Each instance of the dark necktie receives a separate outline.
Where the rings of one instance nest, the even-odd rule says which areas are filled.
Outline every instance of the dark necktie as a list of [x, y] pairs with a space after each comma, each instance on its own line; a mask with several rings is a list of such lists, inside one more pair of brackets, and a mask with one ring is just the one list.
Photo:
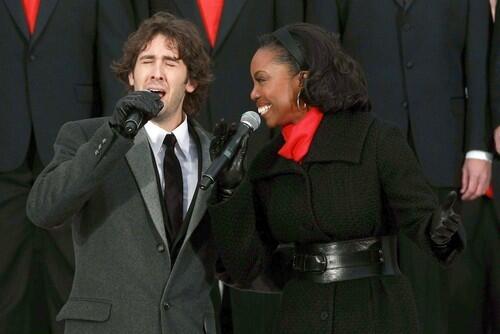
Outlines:
[[180, 164], [174, 152], [174, 147], [177, 141], [175, 135], [171, 134], [167, 134], [163, 142], [166, 147], [165, 155], [163, 163], [163, 170], [165, 183], [164, 196], [168, 217], [168, 222], [171, 233], [171, 239], [174, 240], [181, 227], [183, 218], [182, 210], [183, 198], [183, 189], [182, 172]]

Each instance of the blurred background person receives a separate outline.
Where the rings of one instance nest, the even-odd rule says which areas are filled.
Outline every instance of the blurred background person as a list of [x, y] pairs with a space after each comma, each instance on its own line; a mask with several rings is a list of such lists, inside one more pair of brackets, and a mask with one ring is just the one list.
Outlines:
[[[484, 194], [490, 182], [491, 170], [491, 156], [488, 152], [489, 146], [489, 135], [487, 127], [487, 99], [488, 83], [487, 69], [491, 19], [488, 0], [456, 0], [435, 1], [413, 0], [368, 0], [364, 1], [332, 0], [314, 0], [306, 2], [306, 20], [323, 26], [341, 35], [342, 42], [348, 53], [360, 62], [367, 75], [369, 95], [373, 104], [373, 111], [380, 117], [397, 125], [404, 133], [422, 166], [425, 175], [441, 200], [452, 189], [460, 189], [461, 200], [473, 200]], [[447, 333], [449, 294], [447, 285], [449, 277], [440, 267], [427, 259], [423, 253], [402, 235], [400, 242], [400, 262], [402, 271], [409, 276], [413, 286], [423, 333]]]
[[0, 71], [3, 77], [0, 87], [0, 99], [2, 104], [0, 117], [0, 220], [0, 332], [5, 334], [40, 333], [63, 333], [62, 325], [55, 322], [55, 316], [67, 298], [71, 285], [74, 266], [71, 231], [65, 228], [49, 232], [36, 227], [27, 219], [25, 211], [27, 196], [36, 177], [53, 156], [53, 144], [60, 126], [67, 121], [102, 115], [110, 110], [123, 92], [123, 87], [114, 77], [110, 69], [111, 60], [119, 56], [122, 43], [133, 28], [133, 12], [128, 0], [47, 0], [2, 0], [0, 5]]

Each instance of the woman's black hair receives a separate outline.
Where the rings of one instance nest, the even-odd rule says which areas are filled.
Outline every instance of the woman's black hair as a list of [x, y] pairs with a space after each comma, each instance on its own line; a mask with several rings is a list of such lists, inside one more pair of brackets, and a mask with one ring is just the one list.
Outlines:
[[342, 49], [337, 35], [330, 33], [318, 26], [306, 23], [295, 23], [279, 29], [271, 34], [264, 35], [259, 38], [260, 48], [269, 48], [279, 51], [275, 61], [289, 65], [292, 74], [297, 74], [302, 70], [309, 71], [308, 75], [303, 80], [303, 90], [301, 96], [302, 101], [311, 106], [315, 106], [324, 112], [334, 112], [344, 110], [357, 110], [368, 111], [372, 108], [368, 97], [366, 80], [360, 65]]

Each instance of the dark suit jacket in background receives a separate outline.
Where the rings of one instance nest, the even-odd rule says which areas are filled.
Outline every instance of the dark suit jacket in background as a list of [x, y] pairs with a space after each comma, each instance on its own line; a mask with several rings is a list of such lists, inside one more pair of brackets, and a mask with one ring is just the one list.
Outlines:
[[[196, 191], [185, 219], [186, 235], [174, 264], [170, 260], [170, 249], [165, 234], [161, 200], [152, 154], [145, 130], [141, 130], [133, 141], [123, 138], [112, 131], [108, 124], [109, 117], [67, 123], [61, 130], [57, 140], [55, 157], [36, 181], [28, 201], [28, 214], [34, 223], [43, 228], [54, 228], [68, 220], [72, 222], [76, 267], [73, 286], [69, 299], [58, 315], [58, 320], [65, 320], [65, 334], [149, 333], [156, 334], [215, 333], [215, 317], [209, 294], [213, 279], [215, 256], [209, 225], [205, 215], [208, 192]], [[198, 143], [199, 175], [211, 164], [208, 149], [211, 138], [196, 124], [191, 124], [191, 135]]]
[[35, 227], [26, 217], [25, 209], [27, 197], [34, 180], [45, 164], [52, 160], [54, 140], [59, 129], [64, 122], [110, 113], [115, 102], [122, 95], [123, 87], [114, 77], [109, 68], [112, 59], [120, 55], [123, 42], [135, 27], [133, 9], [128, 0], [41, 0], [34, 35], [29, 35], [21, 0], [0, 0], [0, 71], [2, 78], [0, 85], [0, 252], [0, 333], [62, 333], [62, 327], [55, 323], [55, 314], [66, 300], [71, 286], [74, 267], [71, 233], [69, 228], [50, 231], [43, 231]]
[[375, 112], [383, 119], [393, 122], [406, 133], [411, 132], [417, 156], [428, 179], [434, 187], [460, 187], [461, 169], [465, 152], [471, 150], [488, 150], [489, 134], [487, 128], [487, 68], [490, 32], [490, 9], [488, 0], [446, 0], [442, 1], [410, 0], [403, 6], [403, 0], [312, 0], [306, 2], [306, 20], [341, 34], [342, 43], [349, 53], [360, 62], [367, 76], [369, 94]]
[[0, 114], [0, 171], [12, 170], [19, 166], [25, 158], [30, 141], [30, 135], [33, 130], [42, 162], [47, 165], [54, 153], [52, 147], [59, 129], [66, 122], [110, 113], [116, 101], [124, 92], [123, 85], [116, 80], [109, 67], [112, 60], [120, 56], [123, 42], [134, 28], [133, 9], [128, 0], [42, 0], [34, 34], [30, 39], [21, 0], [0, 0], [0, 69], [3, 79], [0, 83], [0, 97], [3, 105]]

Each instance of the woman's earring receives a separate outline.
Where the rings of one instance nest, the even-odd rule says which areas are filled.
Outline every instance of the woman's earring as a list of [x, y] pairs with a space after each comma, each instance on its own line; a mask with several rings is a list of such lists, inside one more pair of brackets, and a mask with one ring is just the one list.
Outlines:
[[303, 106], [301, 108], [300, 103], [300, 97], [302, 90], [300, 90], [297, 95], [296, 100], [296, 105], [299, 111], [305, 110], [306, 112], [308, 107], [307, 104], [308, 103], [303, 102]]

